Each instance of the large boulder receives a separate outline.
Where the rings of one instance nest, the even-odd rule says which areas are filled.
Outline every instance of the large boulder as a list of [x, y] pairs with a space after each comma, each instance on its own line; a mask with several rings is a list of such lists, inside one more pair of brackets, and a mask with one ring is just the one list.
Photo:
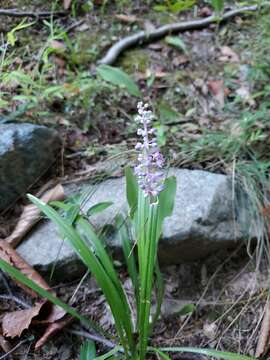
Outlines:
[[52, 164], [55, 160], [55, 152], [61, 143], [56, 132], [46, 127], [24, 123], [22, 124], [4, 124], [0, 125], [0, 210], [3, 210], [10, 205], [19, 197], [24, 194], [27, 190]]
[[[248, 229], [235, 219], [235, 212], [232, 199], [232, 181], [224, 175], [214, 174], [205, 171], [172, 169], [171, 173], [177, 177], [177, 190], [173, 215], [165, 220], [162, 237], [159, 247], [159, 259], [164, 264], [175, 264], [201, 258], [220, 249], [226, 249], [234, 247], [248, 236]], [[44, 273], [48, 272], [55, 264], [55, 275], [60, 274], [60, 278], [71, 278], [81, 274], [84, 268], [73, 250], [61, 239], [56, 228], [52, 222], [46, 221], [41, 224], [30, 234], [18, 248], [19, 253], [32, 265]], [[124, 178], [106, 180], [95, 187], [86, 184], [76, 185], [66, 188], [67, 195], [79, 192], [84, 192], [86, 201], [84, 205], [85, 209], [101, 201], [111, 201], [115, 203], [103, 212], [92, 217], [92, 223], [98, 228], [106, 224], [113, 224], [115, 215], [120, 212], [127, 212], [125, 193], [125, 182]], [[117, 234], [107, 239], [107, 246], [113, 250], [115, 254], [119, 254], [120, 244]], [[244, 218], [245, 207], [237, 209], [238, 218]]]

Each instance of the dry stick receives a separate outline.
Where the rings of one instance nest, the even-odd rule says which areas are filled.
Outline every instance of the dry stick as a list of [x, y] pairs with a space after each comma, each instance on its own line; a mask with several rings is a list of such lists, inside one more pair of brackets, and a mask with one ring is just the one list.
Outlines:
[[43, 18], [49, 18], [52, 16], [63, 16], [67, 15], [67, 13], [62, 11], [54, 12], [36, 12], [38, 13], [26, 11], [24, 12], [20, 12], [15, 9], [0, 9], [0, 16], [20, 17], [29, 17], [37, 19]]
[[138, 44], [148, 43], [163, 37], [169, 34], [177, 32], [181, 32], [189, 30], [196, 30], [204, 28], [208, 26], [213, 23], [218, 23], [226, 21], [238, 15], [241, 15], [246, 12], [256, 11], [259, 7], [256, 5], [252, 6], [248, 6], [236, 9], [226, 12], [223, 16], [219, 17], [213, 15], [203, 19], [199, 19], [177, 23], [168, 24], [149, 32], [145, 31], [141, 31], [132, 35], [126, 37], [122, 39], [115, 44], [109, 49], [105, 55], [97, 64], [101, 64], [112, 65], [116, 60], [122, 52], [129, 48]]
[[116, 346], [116, 344], [104, 338], [101, 338], [100, 336], [92, 334], [82, 330], [70, 329], [71, 330], [67, 330], [67, 332], [76, 335], [81, 336], [87, 338], [96, 342], [102, 343], [105, 346], [109, 348], [115, 348]]
[[30, 340], [29, 339], [28, 337], [27, 339], [25, 339], [21, 341], [9, 351], [7, 353], [0, 357], [0, 360], [6, 359], [9, 355], [10, 355], [22, 345]]
[[18, 304], [24, 307], [25, 308], [29, 308], [27, 309], [31, 308], [31, 306], [17, 297], [12, 295], [0, 295], [0, 299], [6, 300], [10, 300], [13, 301]]

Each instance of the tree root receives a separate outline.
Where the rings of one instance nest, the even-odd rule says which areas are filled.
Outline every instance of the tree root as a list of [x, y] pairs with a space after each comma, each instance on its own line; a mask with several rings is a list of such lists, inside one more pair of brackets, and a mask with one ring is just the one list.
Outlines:
[[40, 19], [49, 18], [52, 16], [58, 16], [56, 17], [68, 15], [67, 14], [67, 13], [63, 11], [53, 12], [49, 12], [43, 11], [45, 12], [40, 12], [34, 13], [36, 12], [25, 11], [21, 12], [16, 10], [17, 9], [0, 9], [0, 16], [20, 17], [28, 17], [36, 19]]
[[102, 64], [111, 65], [116, 61], [120, 54], [124, 52], [127, 49], [138, 44], [143, 44], [151, 42], [161, 38], [169, 34], [179, 32], [183, 32], [189, 30], [196, 30], [208, 27], [211, 23], [221, 23], [230, 19], [238, 15], [242, 15], [247, 12], [252, 12], [258, 10], [259, 6], [255, 5], [231, 10], [225, 13], [219, 18], [215, 15], [210, 16], [206, 18], [187, 21], [180, 23], [174, 23], [162, 26], [150, 32], [142, 31], [126, 37], [120, 40], [113, 45], [109, 49], [105, 55], [97, 64]]

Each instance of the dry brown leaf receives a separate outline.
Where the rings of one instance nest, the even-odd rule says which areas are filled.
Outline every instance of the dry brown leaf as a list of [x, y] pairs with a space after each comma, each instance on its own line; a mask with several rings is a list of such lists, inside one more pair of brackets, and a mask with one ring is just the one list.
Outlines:
[[224, 62], [239, 63], [240, 61], [239, 56], [228, 46], [223, 46], [221, 49], [221, 55], [219, 59], [219, 60]]
[[1, 335], [3, 334], [0, 334], [0, 348], [2, 348], [5, 353], [9, 352], [11, 350], [11, 346], [9, 342]]
[[[47, 290], [49, 290], [49, 286], [45, 280], [40, 276], [38, 272], [33, 269], [12, 247], [11, 245], [4, 240], [0, 240], [0, 258], [6, 261], [17, 269], [23, 274], [36, 283], [41, 287]], [[32, 290], [27, 287], [26, 287], [21, 284], [19, 284], [25, 291], [33, 297], [37, 297], [36, 293]]]
[[64, 43], [60, 41], [56, 40], [51, 40], [50, 43], [50, 47], [55, 50], [65, 50], [65, 48], [66, 48]]
[[[40, 210], [36, 206], [31, 204], [24, 207], [24, 209], [16, 226], [14, 230], [10, 236], [6, 240], [12, 247], [16, 247], [29, 230], [40, 220]], [[61, 200], [65, 199], [64, 190], [60, 183], [53, 188], [47, 191], [40, 199], [45, 203], [52, 201]]]
[[221, 107], [225, 106], [224, 105], [225, 99], [224, 84], [223, 80], [209, 80], [207, 83], [209, 91], [210, 91]]
[[50, 337], [57, 332], [63, 329], [66, 325], [70, 324], [75, 319], [68, 315], [65, 318], [60, 321], [58, 321], [48, 326], [43, 335], [37, 342], [35, 345], [35, 349], [38, 349], [44, 345], [47, 341], [49, 337]]
[[174, 57], [172, 61], [172, 65], [175, 67], [177, 67], [181, 65], [185, 64], [189, 62], [189, 58], [187, 56], [183, 55], [179, 55], [179, 56]]
[[138, 21], [137, 17], [133, 15], [117, 14], [116, 13], [115, 18], [118, 20], [124, 23], [133, 23], [137, 21]]
[[256, 359], [264, 355], [268, 352], [270, 343], [269, 344], [270, 338], [270, 304], [268, 300], [265, 307], [264, 319], [263, 317], [263, 319], [261, 327], [255, 355]]
[[[64, 318], [66, 314], [63, 309], [57, 306], [51, 304], [45, 299], [40, 300], [30, 309], [16, 311], [5, 314], [2, 321], [3, 334], [6, 336], [12, 337], [20, 336], [23, 331], [29, 327], [31, 323], [50, 324], [44, 333], [38, 344], [44, 344], [50, 335], [63, 328], [68, 322], [65, 320], [58, 321]], [[16, 245], [20, 240], [32, 227], [40, 218], [40, 211], [33, 205], [27, 205], [24, 210], [14, 231], [8, 239], [9, 243], [5, 240], [0, 240], [0, 257], [19, 270], [27, 277], [44, 289], [53, 292], [45, 280], [26, 262], [25, 262], [12, 246]], [[45, 193], [40, 199], [46, 203], [53, 200], [60, 200], [64, 199], [64, 192], [61, 185], [58, 185]], [[47, 317], [39, 321], [37, 317], [40, 313], [40, 311], [45, 304], [49, 305]], [[36, 293], [27, 287], [19, 283], [18, 283], [23, 289], [33, 297], [37, 297]]]
[[72, 2], [72, 0], [63, 0], [63, 6], [65, 10], [68, 10]]
[[38, 302], [35, 305], [29, 309], [15, 311], [8, 313], [5, 314], [2, 320], [2, 328], [4, 336], [13, 338], [21, 335], [24, 330], [28, 329], [31, 323], [33, 318], [39, 315], [41, 309], [47, 301], [46, 300], [42, 300]]
[[54, 305], [53, 305], [46, 318], [41, 320], [35, 320], [34, 324], [50, 324], [56, 322], [64, 317], [66, 314], [65, 309], [64, 311], [61, 307]]
[[[53, 324], [63, 318], [67, 313], [61, 308], [54, 305], [50, 305], [47, 317], [41, 320], [36, 319], [32, 319], [39, 315], [41, 308], [49, 302], [45, 299], [39, 301], [30, 309], [15, 311], [4, 315], [2, 327], [5, 336], [15, 337], [21, 335], [22, 331], [28, 328], [32, 322], [42, 324], [50, 324], [48, 328], [45, 330], [44, 337], [46, 334], [46, 339], [53, 333], [50, 329]], [[46, 281], [27, 263], [23, 260], [15, 250], [6, 241], [2, 240], [0, 242], [0, 258], [1, 258], [8, 262], [23, 273], [23, 274], [43, 288], [53, 293]], [[33, 297], [37, 297], [36, 293], [30, 289], [19, 283], [17, 284]]]

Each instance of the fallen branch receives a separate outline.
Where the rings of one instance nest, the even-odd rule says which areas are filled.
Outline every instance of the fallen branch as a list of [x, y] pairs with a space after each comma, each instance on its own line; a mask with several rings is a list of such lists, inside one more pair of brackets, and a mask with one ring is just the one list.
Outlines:
[[112, 65], [116, 61], [120, 54], [129, 48], [138, 44], [143, 44], [151, 42], [161, 38], [169, 34], [178, 32], [182, 32], [190, 30], [196, 30], [201, 29], [207, 27], [211, 24], [216, 23], [220, 23], [228, 20], [238, 15], [241, 15], [248, 12], [256, 11], [259, 7], [256, 5], [252, 6], [248, 6], [232, 10], [225, 13], [219, 18], [215, 15], [210, 16], [206, 18], [187, 21], [180, 23], [174, 23], [162, 26], [154, 30], [149, 32], [145, 31], [141, 31], [132, 35], [126, 37], [120, 40], [110, 48], [102, 59], [97, 64], [101, 64]]
[[55, 17], [63, 16], [67, 15], [67, 13], [63, 11], [53, 12], [45, 12], [47, 11], [41, 12], [36, 12], [38, 13], [27, 11], [22, 12], [15, 10], [17, 9], [0, 9], [0, 16], [20, 17], [28, 17], [36, 19], [40, 19], [49, 18], [52, 16]]

